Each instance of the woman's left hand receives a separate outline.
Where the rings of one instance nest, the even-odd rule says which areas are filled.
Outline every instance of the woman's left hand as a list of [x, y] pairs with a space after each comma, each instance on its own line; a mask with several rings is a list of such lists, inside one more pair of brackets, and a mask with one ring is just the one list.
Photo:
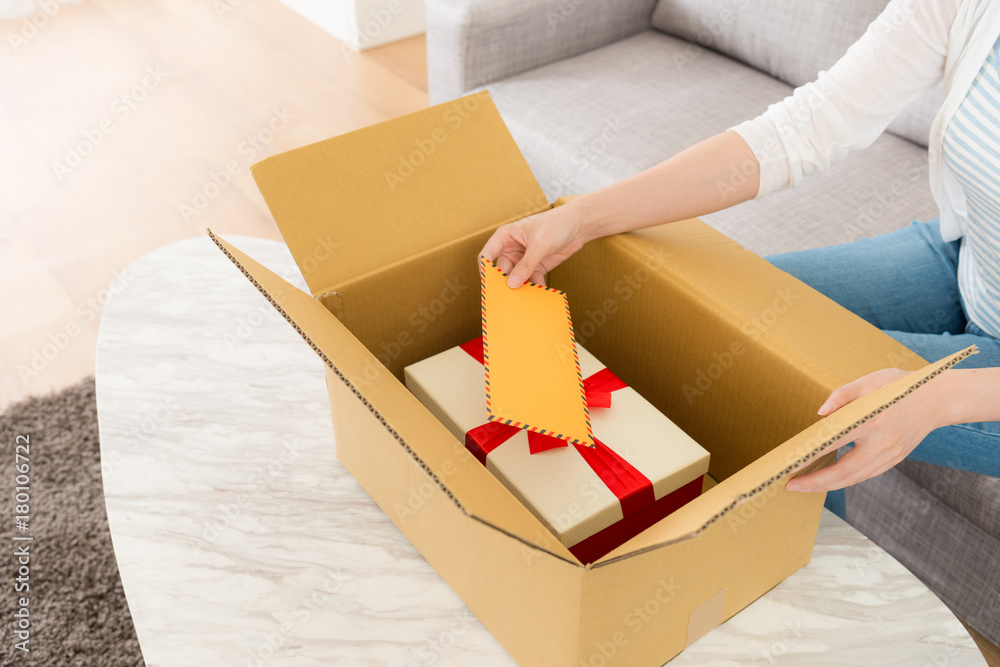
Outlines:
[[[849, 486], [881, 474], [902, 460], [934, 429], [944, 425], [942, 398], [937, 391], [938, 383], [930, 382], [861, 426], [833, 446], [839, 448], [854, 442], [853, 449], [840, 457], [837, 462], [820, 470], [793, 479], [786, 484], [786, 490], [825, 492]], [[908, 370], [884, 369], [860, 378], [835, 390], [819, 410], [819, 414], [825, 416], [861, 397], [908, 374]]]

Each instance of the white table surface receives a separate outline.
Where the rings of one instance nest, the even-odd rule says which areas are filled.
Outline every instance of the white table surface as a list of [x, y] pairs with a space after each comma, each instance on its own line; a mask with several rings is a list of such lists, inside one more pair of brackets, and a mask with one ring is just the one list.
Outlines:
[[[173, 243], [144, 256], [126, 271], [126, 285], [106, 306], [99, 332], [96, 377], [103, 477], [109, 523], [126, 596], [147, 666], [474, 665], [478, 667], [513, 665], [513, 660], [336, 460], [323, 363], [206, 236]], [[986, 665], [962, 625], [932, 593], [888, 554], [830, 513], [824, 512], [812, 563], [681, 654], [670, 665]], [[284, 244], [235, 236], [229, 241], [297, 285], [304, 285]]]

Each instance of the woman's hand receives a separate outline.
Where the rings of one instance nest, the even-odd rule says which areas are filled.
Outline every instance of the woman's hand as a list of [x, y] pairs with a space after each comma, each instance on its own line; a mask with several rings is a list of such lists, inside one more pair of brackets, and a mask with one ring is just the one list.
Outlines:
[[[946, 404], [948, 396], [941, 391], [943, 384], [932, 381], [904, 398], [854, 431], [833, 446], [837, 449], [854, 441], [854, 448], [832, 465], [815, 472], [795, 478], [787, 483], [786, 490], [825, 492], [849, 486], [881, 474], [902, 460], [933, 430], [948, 423]], [[860, 378], [835, 390], [819, 410], [819, 414], [825, 416], [861, 397], [908, 374], [906, 370], [884, 369]]]
[[527, 280], [544, 285], [544, 275], [581, 248], [590, 239], [584, 232], [580, 219], [569, 203], [499, 227], [483, 248], [480, 255], [496, 263], [497, 267], [509, 275], [507, 281], [508, 287], [517, 288]]

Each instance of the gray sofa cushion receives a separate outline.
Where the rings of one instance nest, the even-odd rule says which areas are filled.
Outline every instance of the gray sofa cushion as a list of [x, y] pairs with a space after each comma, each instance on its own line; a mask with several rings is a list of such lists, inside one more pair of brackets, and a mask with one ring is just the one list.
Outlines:
[[426, 2], [428, 81], [430, 103], [434, 104], [458, 97], [475, 87], [596, 48], [648, 29], [650, 17], [656, 0], [616, 0], [612, 2], [583, 2], [579, 0], [435, 0]]
[[[867, 27], [887, 5], [888, 0], [830, 0], [807, 2], [799, 0], [659, 0], [651, 20], [652, 27], [722, 53], [769, 74], [793, 86], [800, 86], [816, 78], [818, 72], [832, 66], [865, 31]], [[938, 90], [911, 104], [888, 129], [894, 133], [926, 147], [932, 118], [943, 98]]]
[[[984, 529], [984, 522], [969, 520], [967, 514], [977, 508], [996, 514], [996, 497], [999, 480], [909, 461], [905, 461], [882, 475], [847, 489], [847, 520], [855, 527], [891, 554], [935, 592], [958, 616], [994, 643], [1000, 644], [1000, 592], [1000, 540], [995, 533]], [[950, 506], [962, 492], [959, 487], [972, 483], [971, 494], [986, 489], [985, 496], [972, 499], [961, 512]], [[862, 560], [852, 564], [859, 576], [865, 576], [866, 563]], [[947, 503], [933, 491], [951, 487]], [[952, 485], [956, 474], [964, 478], [956, 485]], [[995, 516], [985, 524], [993, 525]]]
[[831, 0], [803, 2], [799, 0], [659, 0], [650, 24], [663, 32], [696, 42], [748, 64], [794, 86], [802, 85], [814, 79], [819, 71], [832, 65], [864, 32], [867, 27], [883, 10], [889, 0]]
[[[601, 48], [488, 85], [500, 112], [548, 197], [587, 193], [658, 163], [690, 145], [758, 113], [790, 92], [791, 86], [715, 52], [705, 50], [690, 59], [689, 45], [683, 40], [650, 30]], [[926, 152], [908, 141], [886, 134], [864, 151], [853, 155], [826, 172], [812, 175], [796, 188], [706, 216], [704, 220], [760, 255], [845, 242], [895, 229], [915, 218], [928, 219], [937, 214], [927, 183]]]
[[[909, 478], [930, 492], [936, 499], [967, 520], [990, 535], [1000, 539], [1000, 479], [915, 461], [905, 461], [900, 468]], [[996, 555], [996, 565], [1000, 570], [1000, 551]]]

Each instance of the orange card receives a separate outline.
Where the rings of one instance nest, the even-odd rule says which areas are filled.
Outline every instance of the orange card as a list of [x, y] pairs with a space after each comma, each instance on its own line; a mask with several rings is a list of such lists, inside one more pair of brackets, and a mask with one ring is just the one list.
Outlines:
[[567, 299], [564, 292], [529, 282], [514, 291], [506, 285], [506, 274], [484, 258], [480, 258], [484, 352], [486, 372], [488, 420], [514, 425], [574, 443], [593, 446], [593, 438]]

